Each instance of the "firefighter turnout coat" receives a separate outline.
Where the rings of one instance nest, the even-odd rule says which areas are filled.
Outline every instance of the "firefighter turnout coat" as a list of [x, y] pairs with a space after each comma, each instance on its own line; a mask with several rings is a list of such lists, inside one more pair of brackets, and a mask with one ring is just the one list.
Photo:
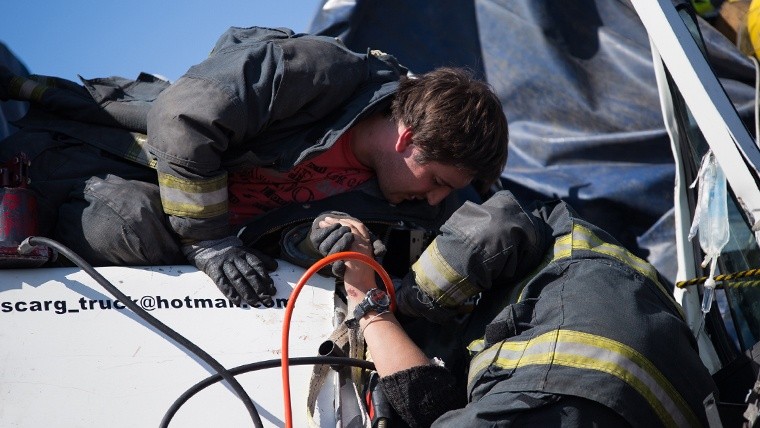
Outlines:
[[711, 377], [699, 358], [696, 342], [683, 319], [681, 309], [654, 268], [616, 243], [607, 233], [581, 219], [563, 202], [537, 204], [525, 210], [508, 191], [499, 192], [482, 205], [467, 203], [455, 212], [413, 267], [416, 284], [428, 298], [429, 305], [449, 310], [483, 293], [464, 330], [462, 341], [471, 353], [467, 378], [467, 407], [446, 412], [434, 426], [502, 426], [494, 423], [531, 408], [531, 400], [513, 400], [528, 393], [539, 404], [547, 397], [580, 397], [606, 406], [635, 427], [678, 427], [707, 425], [702, 401], [716, 389]]

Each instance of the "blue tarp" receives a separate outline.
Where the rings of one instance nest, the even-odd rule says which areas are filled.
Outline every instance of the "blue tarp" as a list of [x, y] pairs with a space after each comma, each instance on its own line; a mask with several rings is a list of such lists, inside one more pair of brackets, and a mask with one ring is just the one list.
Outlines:
[[[584, 217], [602, 227], [640, 256], [648, 259], [672, 282], [676, 274], [673, 215], [674, 163], [661, 112], [648, 36], [629, 1], [622, 0], [440, 0], [433, 2], [422, 0], [328, 1], [314, 19], [310, 31], [339, 37], [353, 50], [379, 49], [392, 54], [417, 74], [442, 66], [466, 66], [491, 84], [502, 101], [510, 126], [509, 161], [501, 177], [502, 185], [524, 200], [563, 198]], [[699, 20], [713, 66], [743, 117], [749, 118], [753, 114], [754, 73], [753, 64], [707, 22]]]

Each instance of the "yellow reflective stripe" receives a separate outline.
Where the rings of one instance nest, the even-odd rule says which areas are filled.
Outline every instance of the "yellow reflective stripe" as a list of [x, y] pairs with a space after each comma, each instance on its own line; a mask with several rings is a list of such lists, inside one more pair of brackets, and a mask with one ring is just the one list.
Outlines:
[[[528, 347], [531, 347], [532, 352], [547, 352], [551, 350], [556, 340], [553, 336], [555, 332], [549, 332], [527, 341], [505, 341], [495, 344], [481, 352], [471, 359], [469, 367], [468, 382], [468, 388], [472, 389], [473, 383], [489, 366], [493, 365], [505, 369], [512, 369], [517, 368]], [[470, 343], [476, 348], [477, 344]], [[548, 346], [544, 350], [542, 345]], [[543, 363], [548, 364], [549, 360]]]
[[[572, 257], [573, 250], [584, 250], [593, 252], [613, 258], [632, 268], [652, 281], [660, 290], [673, 304], [683, 318], [685, 318], [683, 311], [681, 307], [663, 285], [659, 281], [655, 268], [647, 262], [634, 255], [624, 248], [604, 241], [586, 227], [578, 224], [574, 224], [572, 232], [556, 239], [553, 249], [553, 257], [551, 262], [555, 262], [567, 258]], [[516, 301], [522, 300], [522, 288]]]
[[478, 353], [484, 350], [485, 348], [485, 340], [481, 339], [478, 339], [474, 340], [468, 345], [466, 349], [470, 352], [470, 356]]
[[164, 210], [167, 214], [195, 218], [208, 218], [227, 213], [227, 173], [214, 178], [205, 180], [189, 180], [159, 172], [158, 177], [161, 199]]
[[10, 91], [12, 96], [31, 101], [40, 101], [44, 93], [47, 89], [45, 86], [37, 83], [32, 80], [23, 77], [18, 76], [11, 78], [10, 87]]
[[654, 282], [658, 283], [656, 271], [650, 264], [639, 258], [620, 246], [614, 245], [601, 240], [589, 229], [581, 225], [576, 224], [573, 228], [573, 248], [590, 250], [596, 252], [610, 256], [622, 262], [631, 267]]
[[[564, 342], [558, 343], [557, 350], [558, 358], [554, 361], [563, 365], [580, 368], [589, 367], [608, 373], [623, 380], [639, 392], [655, 410], [663, 422], [670, 421], [676, 426], [698, 426], [699, 422], [684, 399], [667, 379], [654, 365], [651, 361], [634, 349], [624, 344], [605, 337], [580, 332], [568, 331], [559, 333]], [[589, 353], [588, 357], [582, 355], [584, 351]]]
[[415, 281], [420, 289], [442, 306], [449, 307], [459, 306], [480, 291], [453, 268], [449, 264], [441, 254], [437, 245], [437, 239], [435, 239], [422, 254], [412, 267], [415, 274]]
[[472, 383], [488, 366], [492, 365], [508, 370], [533, 365], [554, 365], [599, 371], [615, 376], [632, 387], [648, 402], [665, 426], [698, 426], [699, 422], [685, 401], [670, 383], [652, 363], [637, 351], [622, 343], [603, 337], [575, 331], [559, 330], [549, 332], [528, 341], [516, 342], [505, 342], [498, 344], [479, 354], [472, 361], [468, 383], [472, 388]]
[[132, 132], [133, 142], [127, 149], [123, 155], [125, 158], [150, 167], [155, 169], [157, 161], [151, 156], [150, 157], [145, 146], [147, 142], [147, 136], [144, 134]]
[[634, 255], [624, 248], [604, 241], [599, 238], [590, 229], [578, 224], [574, 224], [572, 234], [572, 248], [575, 249], [591, 251], [611, 257], [625, 264], [650, 279], [671, 302], [679, 312], [683, 319], [685, 317], [682, 309], [672, 296], [659, 281], [655, 268], [647, 262]]
[[184, 204], [173, 202], [167, 202], [162, 199], [163, 207], [166, 214], [184, 217], [201, 219], [205, 218], [209, 218], [224, 214], [228, 211], [228, 205], [226, 202], [202, 207], [198, 205], [190, 204]]

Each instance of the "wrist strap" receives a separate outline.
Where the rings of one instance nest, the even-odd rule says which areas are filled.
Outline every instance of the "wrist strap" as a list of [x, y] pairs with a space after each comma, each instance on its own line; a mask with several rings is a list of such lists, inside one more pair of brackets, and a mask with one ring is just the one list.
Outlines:
[[372, 316], [361, 330], [360, 329], [359, 335], [363, 338], [363, 334], [366, 329], [376, 318], [386, 314], [390, 313], [390, 311], [385, 311], [376, 314]]

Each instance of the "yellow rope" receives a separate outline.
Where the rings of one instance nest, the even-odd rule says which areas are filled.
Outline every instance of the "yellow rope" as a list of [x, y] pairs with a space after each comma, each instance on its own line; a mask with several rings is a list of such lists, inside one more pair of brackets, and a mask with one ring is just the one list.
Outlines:
[[[714, 280], [718, 283], [725, 281], [740, 279], [751, 277], [760, 276], [760, 269], [751, 269], [743, 271], [729, 274], [723, 274], [715, 276]], [[676, 287], [681, 288], [704, 283], [709, 278], [706, 276], [683, 281], [676, 282]], [[741, 281], [741, 284], [728, 284], [726, 285], [735, 287], [742, 286], [755, 286], [760, 284], [760, 281], [755, 280], [753, 281]]]

